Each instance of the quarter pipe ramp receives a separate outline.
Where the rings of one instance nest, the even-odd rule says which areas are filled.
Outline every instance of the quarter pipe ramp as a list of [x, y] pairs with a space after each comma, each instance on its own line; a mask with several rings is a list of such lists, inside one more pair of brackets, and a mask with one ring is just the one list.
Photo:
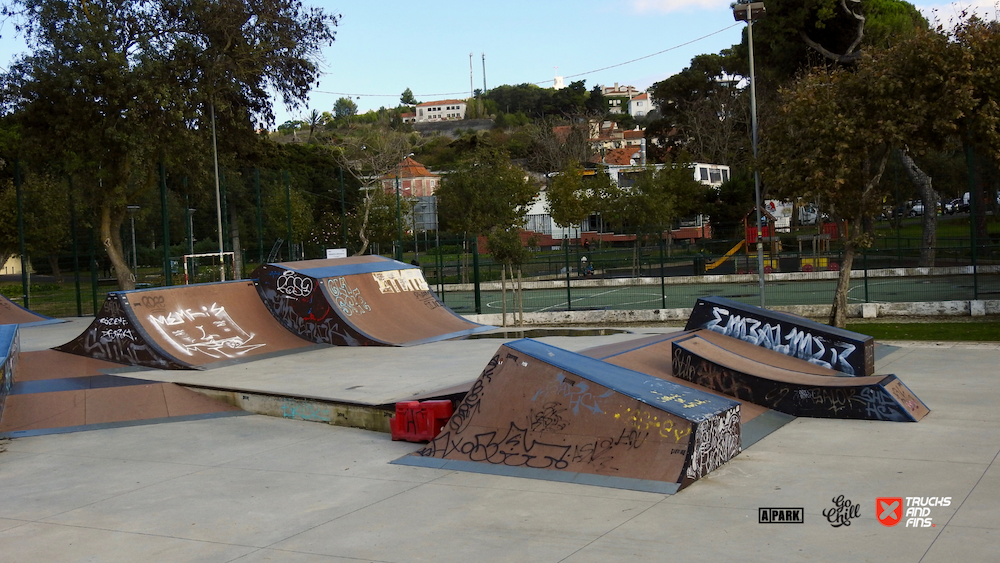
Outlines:
[[198, 369], [215, 363], [241, 361], [264, 355], [272, 355], [315, 345], [290, 333], [277, 323], [261, 302], [252, 281], [233, 281], [111, 293], [93, 323], [76, 339], [55, 349], [62, 351], [117, 363], [164, 369]]
[[467, 321], [443, 305], [429, 288], [419, 268], [379, 256], [358, 256], [343, 259], [315, 260], [263, 265], [253, 272], [261, 300], [282, 325], [302, 338], [317, 343], [352, 346], [406, 346], [459, 337], [493, 328]]

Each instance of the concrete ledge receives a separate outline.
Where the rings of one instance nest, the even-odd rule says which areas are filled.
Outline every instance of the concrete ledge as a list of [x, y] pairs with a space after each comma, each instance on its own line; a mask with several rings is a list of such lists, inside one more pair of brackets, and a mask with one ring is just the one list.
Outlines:
[[188, 389], [237, 407], [252, 413], [289, 419], [327, 423], [333, 425], [390, 433], [389, 420], [394, 413], [376, 406], [337, 402], [312, 398], [274, 395], [226, 389], [184, 385]]
[[[674, 309], [634, 310], [603, 310], [524, 313], [524, 325], [615, 324], [644, 323], [667, 323], [676, 321], [682, 327], [691, 313], [691, 308]], [[982, 300], [976, 301], [913, 302], [895, 303], [854, 303], [848, 305], [848, 318], [871, 318], [864, 314], [865, 308], [870, 314], [874, 307], [876, 317], [955, 316], [970, 316], [972, 309], [971, 303], [981, 303], [985, 315], [1000, 314], [1000, 300]], [[769, 309], [811, 318], [829, 317], [832, 305], [790, 305], [769, 307]], [[502, 314], [482, 314], [478, 315], [462, 315], [472, 322], [502, 326]], [[514, 315], [507, 313], [507, 326], [514, 326]]]

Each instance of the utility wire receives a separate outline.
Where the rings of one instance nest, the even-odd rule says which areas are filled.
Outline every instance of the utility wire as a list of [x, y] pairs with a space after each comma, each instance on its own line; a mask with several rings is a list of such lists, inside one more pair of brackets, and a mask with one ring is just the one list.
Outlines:
[[[564, 77], [565, 78], [574, 78], [591, 74], [602, 71], [619, 67], [666, 53], [692, 44], [726, 31], [741, 24], [741, 21], [732, 25], [678, 45], [647, 55], [623, 62], [584, 72]], [[398, 97], [400, 94], [362, 94], [354, 93], [334, 92], [319, 90], [314, 90], [314, 92], [325, 94], [353, 97]], [[427, 98], [431, 97], [452, 96], [464, 95], [468, 92], [459, 92], [428, 94], [414, 94], [415, 97]], [[539, 85], [554, 81], [551, 79], [530, 83], [535, 85]]]

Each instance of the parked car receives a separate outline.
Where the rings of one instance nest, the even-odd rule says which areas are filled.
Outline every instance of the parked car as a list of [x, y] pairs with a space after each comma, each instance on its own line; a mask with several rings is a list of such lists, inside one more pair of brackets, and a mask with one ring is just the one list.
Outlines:
[[955, 198], [945, 203], [944, 207], [945, 213], [950, 214], [961, 213], [969, 211], [969, 205], [965, 202], [963, 198]]
[[910, 217], [922, 216], [924, 213], [924, 204], [920, 201], [914, 201], [912, 205], [909, 210], [908, 215]]

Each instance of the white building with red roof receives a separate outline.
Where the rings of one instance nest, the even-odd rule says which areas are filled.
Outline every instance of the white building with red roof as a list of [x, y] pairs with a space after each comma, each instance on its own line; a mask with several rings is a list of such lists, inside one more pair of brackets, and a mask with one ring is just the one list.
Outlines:
[[453, 99], [421, 103], [416, 106], [416, 123], [433, 122], [451, 120], [460, 120], [465, 118], [467, 104], [464, 100]]
[[644, 92], [628, 100], [628, 113], [634, 117], [642, 117], [656, 109], [651, 99], [648, 94]]

